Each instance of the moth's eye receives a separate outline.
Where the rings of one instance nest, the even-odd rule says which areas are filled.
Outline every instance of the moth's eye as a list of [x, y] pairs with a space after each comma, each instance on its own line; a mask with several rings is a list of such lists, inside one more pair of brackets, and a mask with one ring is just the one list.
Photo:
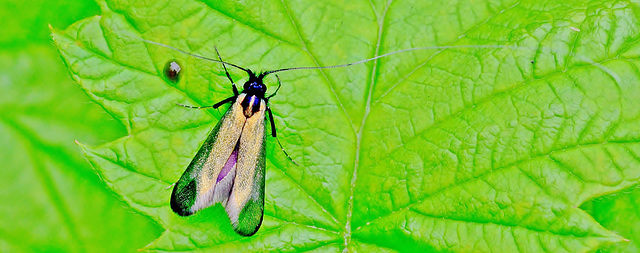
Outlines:
[[164, 74], [166, 78], [172, 82], [177, 83], [179, 80], [181, 76], [180, 75], [182, 69], [178, 62], [175, 60], [171, 60], [165, 64], [164, 70]]

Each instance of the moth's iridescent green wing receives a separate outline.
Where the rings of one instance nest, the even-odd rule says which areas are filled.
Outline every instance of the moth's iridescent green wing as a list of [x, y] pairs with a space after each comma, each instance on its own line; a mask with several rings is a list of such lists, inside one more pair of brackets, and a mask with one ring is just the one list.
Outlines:
[[[218, 202], [222, 202], [221, 196], [216, 197], [215, 193], [216, 187], [220, 181], [230, 175], [232, 171], [227, 169], [221, 179], [219, 180], [220, 173], [231, 157], [238, 141], [244, 124], [246, 119], [242, 113], [242, 106], [236, 102], [229, 109], [212, 130], [207, 138], [181, 177], [175, 185], [172, 194], [170, 203], [173, 211], [182, 216], [187, 216], [192, 214], [199, 210], [210, 206]], [[229, 166], [235, 166], [235, 159], [231, 160]], [[217, 189], [221, 192], [229, 189]], [[225, 182], [233, 179], [229, 177]]]

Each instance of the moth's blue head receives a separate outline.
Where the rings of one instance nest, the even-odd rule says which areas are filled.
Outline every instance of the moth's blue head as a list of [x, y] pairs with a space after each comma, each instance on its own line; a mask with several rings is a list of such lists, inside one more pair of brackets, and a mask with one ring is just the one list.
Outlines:
[[264, 74], [261, 74], [257, 76], [252, 72], [249, 72], [249, 79], [244, 85], [244, 90], [243, 92], [248, 94], [249, 95], [253, 95], [257, 96], [261, 98], [264, 98], [267, 88], [265, 84], [263, 82]]

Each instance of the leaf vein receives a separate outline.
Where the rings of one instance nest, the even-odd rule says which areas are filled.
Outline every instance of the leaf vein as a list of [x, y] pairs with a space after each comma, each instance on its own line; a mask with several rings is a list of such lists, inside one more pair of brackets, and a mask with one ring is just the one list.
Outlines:
[[238, 19], [234, 17], [229, 13], [223, 11], [223, 10], [215, 8], [212, 6], [201, 0], [196, 1], [202, 3], [210, 9], [219, 13], [224, 16], [228, 17], [229, 19], [234, 20], [246, 27], [253, 30], [261, 33], [278, 41], [297, 47], [298, 45], [295, 44], [267, 31], [262, 29], [258, 29], [257, 27], [251, 25], [245, 21], [243, 20]]
[[[293, 25], [294, 29], [302, 44], [300, 48], [303, 51], [309, 56], [316, 66], [321, 66], [318, 61], [316, 56], [308, 49], [307, 43], [304, 39], [300, 30], [294, 18], [290, 12], [289, 9], [285, 3], [284, 0], [280, 0], [280, 1], [288, 16], [290, 21]], [[354, 124], [345, 107], [337, 93], [332, 82], [328, 77], [324, 69], [317, 70], [320, 72], [325, 80], [327, 85], [333, 96], [333, 97], [338, 104], [346, 118], [349, 122], [353, 132], [356, 132]]]
[[[388, 89], [384, 92], [382, 94], [377, 100], [373, 102], [374, 105], [381, 101], [384, 97], [391, 93], [394, 90], [401, 84], [405, 83], [406, 79], [418, 70], [430, 62], [434, 58], [438, 55], [446, 50], [446, 48], [439, 50], [420, 64], [407, 73], [409, 74], [397, 79], [399, 80]], [[444, 45], [445, 46], [451, 46], [466, 36], [466, 34], [484, 24], [488, 22], [496, 16], [492, 15], [483, 21], [476, 24], [465, 31], [457, 38], [451, 42]], [[513, 8], [520, 4], [520, 1], [517, 1], [515, 4], [508, 6], [501, 10], [495, 13], [501, 13], [505, 11]], [[432, 35], [437, 36], [437, 32]]]
[[283, 175], [289, 179], [295, 185], [306, 195], [308, 196], [311, 201], [320, 207], [320, 208], [325, 214], [329, 215], [336, 224], [340, 224], [339, 223], [335, 217], [330, 213], [319, 203], [317, 201], [314, 197], [309, 194], [305, 188], [304, 188], [292, 178], [283, 170], [276, 166], [271, 166], [276, 168]]
[[639, 142], [635, 141], [631, 141], [627, 142], [623, 141], [618, 142], [606, 141], [600, 143], [580, 144], [564, 147], [566, 148], [551, 151], [545, 154], [541, 154], [508, 164], [489, 170], [472, 178], [455, 182], [449, 185], [445, 186], [430, 193], [421, 198], [415, 202], [404, 206], [370, 220], [363, 225], [362, 225], [355, 229], [358, 230], [378, 220], [383, 219], [401, 211], [407, 210], [421, 203], [430, 197], [450, 189], [464, 184], [480, 178], [503, 170], [512, 167], [516, 166], [541, 158], [548, 158], [552, 160], [551, 156], [556, 153], [561, 152], [571, 151], [576, 149], [585, 148], [593, 146], [612, 145], [618, 145], [635, 144]]
[[129, 165], [120, 163], [111, 158], [104, 155], [103, 154], [91, 151], [91, 153], [105, 160], [117, 165], [122, 168], [134, 174], [137, 174], [157, 181], [163, 183], [167, 185], [173, 185], [173, 183], [171, 183], [160, 178], [154, 176], [150, 174], [144, 173], [135, 169], [130, 167]]

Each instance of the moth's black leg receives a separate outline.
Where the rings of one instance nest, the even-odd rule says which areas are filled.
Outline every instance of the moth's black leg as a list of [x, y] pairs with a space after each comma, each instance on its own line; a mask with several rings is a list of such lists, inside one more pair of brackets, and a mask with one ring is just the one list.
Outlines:
[[268, 113], [270, 122], [272, 135], [273, 137], [277, 137], [275, 124], [273, 115], [271, 110], [270, 107], [266, 107], [268, 108], [266, 109]]
[[268, 108], [266, 109], [268, 113], [271, 127], [271, 131], [272, 135], [277, 141], [280, 147], [283, 152], [292, 163], [299, 166], [289, 155], [283, 147], [276, 135], [276, 130], [274, 118], [271, 110], [270, 107], [266, 107]]
[[237, 98], [237, 96], [234, 96], [230, 97], [219, 102], [212, 106], [211, 107], [215, 109], [216, 109], [222, 105], [227, 103], [232, 102]]
[[275, 92], [268, 96], [267, 99], [268, 99], [276, 95], [276, 94], [279, 90], [281, 86], [281, 82], [278, 75], [277, 74], [275, 75], [278, 81], [278, 86]]
[[177, 104], [177, 105], [182, 106], [187, 108], [196, 109], [212, 108], [216, 108], [213, 106], [194, 106], [186, 105], [178, 103]]
[[[222, 65], [225, 71], [225, 73], [228, 78], [232, 84], [233, 92], [234, 92], [234, 96], [238, 96], [239, 94], [238, 90], [226, 67], [226, 66], [223, 62]], [[214, 47], [215, 50], [217, 54], [220, 61], [223, 61], [216, 47]]]

